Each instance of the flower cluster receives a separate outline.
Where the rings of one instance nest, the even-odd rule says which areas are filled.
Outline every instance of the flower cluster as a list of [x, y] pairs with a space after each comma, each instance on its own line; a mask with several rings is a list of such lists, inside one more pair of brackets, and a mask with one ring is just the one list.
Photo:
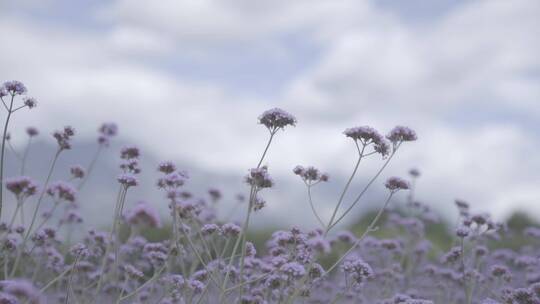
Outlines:
[[99, 127], [98, 131], [99, 135], [98, 136], [98, 143], [102, 146], [108, 146], [111, 138], [117, 135], [118, 131], [118, 126], [114, 123], [104, 123]]
[[364, 147], [372, 144], [374, 152], [378, 153], [384, 157], [390, 153], [390, 147], [388, 143], [380, 133], [371, 127], [367, 126], [360, 126], [346, 129], [343, 134], [351, 138], [356, 142], [360, 142]]
[[246, 183], [247, 183], [258, 189], [268, 188], [273, 187], [274, 183], [273, 179], [269, 176], [268, 172], [268, 168], [266, 166], [262, 166], [264, 167], [250, 169], [248, 175], [246, 175], [245, 179]]
[[53, 183], [47, 188], [46, 193], [56, 201], [64, 201], [73, 203], [76, 199], [77, 190], [71, 185], [67, 183], [62, 181], [57, 182]]
[[71, 149], [71, 140], [72, 138], [75, 134], [75, 130], [70, 126], [65, 126], [62, 131], [57, 131], [53, 132], [53, 136], [56, 140], [59, 148], [61, 150], [67, 150]]
[[259, 117], [259, 123], [265, 125], [272, 133], [287, 126], [295, 126], [296, 122], [296, 118], [289, 113], [281, 109], [277, 108], [273, 108], [262, 113]]
[[304, 181], [309, 184], [320, 182], [327, 182], [329, 179], [329, 175], [326, 173], [322, 173], [316, 168], [312, 166], [306, 167], [305, 167], [298, 165], [293, 169], [293, 173], [301, 177], [303, 181]]
[[35, 195], [38, 189], [38, 185], [29, 177], [25, 176], [20, 176], [22, 177], [17, 177], [6, 180], [6, 188], [16, 196], [20, 199], [23, 199], [30, 196]]

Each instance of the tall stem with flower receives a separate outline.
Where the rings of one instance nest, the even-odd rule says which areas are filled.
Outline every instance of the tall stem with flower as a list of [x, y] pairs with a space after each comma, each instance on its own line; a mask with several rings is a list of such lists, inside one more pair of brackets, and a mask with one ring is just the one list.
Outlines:
[[[0, 220], [2, 215], [3, 198], [4, 172], [5, 149], [10, 119], [13, 113], [23, 108], [27, 107], [30, 109], [35, 107], [37, 103], [35, 99], [30, 97], [23, 98], [23, 104], [18, 107], [15, 103], [15, 96], [18, 96], [26, 94], [27, 90], [24, 84], [18, 81], [6, 81], [0, 88], [0, 99], [7, 113], [6, 119], [4, 125], [2, 135], [2, 144], [0, 150]], [[9, 102], [3, 99], [8, 96]]]
[[[251, 214], [256, 203], [258, 192], [262, 189], [271, 187], [273, 183], [272, 179], [268, 175], [266, 166], [261, 167], [274, 137], [278, 131], [283, 129], [287, 126], [296, 126], [296, 118], [292, 115], [283, 110], [278, 108], [274, 108], [263, 112], [259, 117], [259, 123], [265, 126], [269, 132], [269, 137], [264, 150], [255, 168], [251, 169], [246, 178], [246, 182], [250, 185], [247, 214], [242, 228], [241, 235], [237, 240], [233, 248], [230, 258], [228, 269], [230, 269], [239, 246], [241, 243], [240, 268], [240, 283], [243, 283], [243, 273], [245, 256], [246, 234], [249, 227]], [[227, 270], [221, 289], [224, 290], [227, 284], [230, 272], [231, 271]], [[240, 299], [242, 296], [243, 287], [240, 290]], [[219, 298], [223, 299], [224, 293], [222, 292]]]

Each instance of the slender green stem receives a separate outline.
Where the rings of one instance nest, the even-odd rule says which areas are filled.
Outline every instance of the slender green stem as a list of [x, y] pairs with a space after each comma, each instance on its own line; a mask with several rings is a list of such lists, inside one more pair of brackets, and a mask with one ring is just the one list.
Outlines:
[[[250, 194], [248, 204], [248, 210], [245, 223], [242, 230], [234, 246], [229, 263], [221, 289], [224, 290], [228, 281], [230, 270], [229, 270], [234, 260], [233, 258], [236, 254], [237, 249], [240, 244], [245, 242], [245, 234], [247, 233], [247, 229], [249, 225], [249, 218], [251, 214], [252, 204], [256, 194], [254, 187], [253, 185], [250, 190]], [[260, 168], [261, 165], [266, 156], [274, 136], [278, 130], [271, 130], [269, 139], [267, 143], [260, 159], [258, 163], [256, 168]], [[242, 282], [243, 258], [245, 252], [245, 248], [241, 249], [244, 254], [241, 255], [241, 268], [240, 279]], [[220, 301], [221, 303], [224, 295], [223, 291], [220, 296]], [[241, 247], [245, 247], [245, 245]]]
[[[196, 248], [194, 244], [189, 235], [190, 234], [183, 229], [182, 230], [182, 231], [188, 242], [193, 251], [201, 264], [204, 266], [205, 270], [209, 269], [208, 268], [207, 264], [202, 257]], [[220, 285], [211, 273], [209, 273], [209, 276], [214, 284], [219, 288], [220, 288]]]
[[80, 182], [77, 187], [78, 190], [81, 190], [89, 178], [92, 172], [99, 157], [100, 153], [102, 149], [102, 145], [99, 145], [99, 146], [90, 163], [87, 169], [86, 175], [85, 176]]
[[397, 147], [387, 159], [383, 165], [379, 170], [370, 180], [359, 194], [352, 203], [346, 210], [334, 223], [329, 226], [328, 230], [332, 229], [332, 228], [340, 222], [354, 207], [373, 183], [379, 176], [383, 171], [389, 163], [395, 154], [396, 150], [397, 151]]
[[32, 142], [32, 138], [33, 137], [29, 136], [27, 145], [26, 146], [22, 157], [21, 164], [20, 176], [24, 175], [25, 172], [26, 162], [29, 151]]
[[[2, 216], [3, 194], [4, 181], [3, 177], [4, 165], [5, 149], [6, 137], [10, 119], [11, 117], [14, 99], [15, 94], [12, 94], [9, 108], [5, 107], [8, 111], [6, 120], [4, 126], [2, 139], [2, 143], [0, 155], [0, 220]], [[4, 102], [4, 106], [6, 106], [5, 104]]]
[[94, 298], [95, 302], [98, 298], [99, 294], [101, 290], [103, 280], [105, 276], [104, 273], [109, 253], [112, 248], [113, 244], [113, 237], [115, 236], [116, 224], [119, 208], [120, 202], [123, 196], [124, 191], [126, 187], [120, 186], [119, 191], [117, 195], [115, 211], [114, 215], [113, 224], [109, 238], [109, 243], [106, 248], [102, 261], [100, 269], [103, 274], [99, 277]]
[[154, 274], [151, 278], [130, 293], [120, 298], [120, 301], [124, 300], [136, 294], [143, 289], [149, 284], [156, 280], [159, 276], [166, 268], [166, 266], [164, 265], [156, 272]]
[[343, 261], [360, 243], [369, 233], [376, 230], [375, 227], [380, 218], [386, 209], [391, 199], [395, 193], [395, 191], [391, 191], [388, 197], [383, 206], [378, 212], [370, 224], [366, 229], [359, 239], [357, 239], [353, 245], [342, 255], [338, 261], [333, 264], [325, 273], [326, 274], [330, 273], [333, 269]]
[[14, 275], [18, 267], [20, 260], [26, 244], [32, 232], [33, 227], [35, 224], [39, 210], [47, 188], [49, 182], [55, 167], [60, 154], [62, 150], [59, 148], [55, 154], [48, 173], [42, 190], [38, 199], [37, 204], [33, 213], [32, 219], [19, 250], [12, 270], [10, 276]]
[[40, 293], [42, 293], [44, 292], [55, 283], [63, 278], [68, 272], [72, 271], [72, 268], [69, 268], [67, 269], [52, 280], [47, 283], [44, 287], [40, 289]]
[[323, 229], [325, 226], [324, 222], [323, 221], [317, 212], [314, 206], [314, 204], [312, 198], [311, 189], [312, 185], [308, 183], [307, 187], [308, 197], [310, 205], [311, 208], [313, 213]]
[[341, 205], [350, 185], [356, 174], [362, 159], [363, 155], [366, 146], [365, 143], [360, 151], [357, 140], [356, 142], [355, 140], [355, 144], [359, 154], [358, 158], [352, 173], [344, 187], [343, 191], [341, 193], [335, 208], [326, 229], [325, 236], [331, 228], [338, 211]]

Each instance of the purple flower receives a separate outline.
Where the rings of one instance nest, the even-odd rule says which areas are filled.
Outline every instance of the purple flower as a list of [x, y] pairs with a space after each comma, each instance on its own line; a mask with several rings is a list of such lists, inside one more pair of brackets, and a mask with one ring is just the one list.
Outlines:
[[118, 131], [118, 126], [114, 123], [103, 123], [98, 129], [99, 136], [98, 137], [98, 142], [99, 144], [104, 146], [108, 146], [111, 138], [117, 135]]
[[74, 135], [75, 134], [75, 130], [71, 127], [66, 125], [62, 131], [57, 131], [53, 132], [53, 136], [56, 140], [60, 150], [66, 150], [71, 149], [71, 139]]
[[381, 134], [373, 128], [368, 126], [359, 126], [357, 127], [348, 128], [342, 133], [347, 136], [351, 138], [356, 141], [357, 140], [366, 145], [372, 143], [379, 143], [385, 140]]
[[204, 235], [210, 235], [216, 232], [220, 231], [219, 226], [218, 226], [215, 224], [206, 224], [202, 227], [201, 232]]
[[137, 147], [133, 146], [127, 146], [121, 149], [121, 159], [138, 159], [140, 156], [140, 151]]
[[118, 182], [126, 187], [136, 186], [138, 185], [138, 181], [136, 177], [134, 175], [126, 173], [122, 174], [120, 174], [117, 178], [117, 180]]
[[290, 262], [282, 265], [280, 268], [281, 271], [289, 276], [296, 278], [299, 278], [305, 275], [306, 271], [303, 265], [300, 264], [296, 262]]
[[386, 138], [389, 140], [395, 145], [405, 141], [413, 141], [417, 140], [417, 136], [415, 132], [411, 129], [407, 127], [401, 126], [396, 126], [387, 134]]
[[164, 161], [158, 165], [158, 171], [164, 173], [164, 174], [168, 174], [172, 173], [177, 170], [176, 165], [174, 165], [174, 163], [170, 161]]
[[20, 198], [25, 198], [33, 195], [37, 193], [38, 188], [37, 184], [29, 177], [23, 176], [16, 177], [9, 179], [5, 180], [6, 188], [16, 196]]
[[293, 173], [301, 177], [302, 179], [303, 180], [309, 184], [316, 182], [324, 182], [328, 181], [329, 177], [330, 176], [326, 173], [322, 173], [316, 168], [312, 166], [307, 167], [305, 168], [302, 166], [298, 165], [293, 169]]
[[81, 179], [85, 176], [86, 172], [86, 170], [80, 165], [75, 165], [70, 168], [70, 172], [73, 178], [77, 178]]
[[231, 236], [235, 236], [239, 235], [242, 230], [239, 226], [233, 223], [227, 223], [223, 225], [222, 225], [221, 229], [225, 235]]
[[36, 102], [35, 98], [29, 97], [25, 97], [23, 100], [25, 106], [26, 106], [30, 109], [31, 109], [37, 106], [37, 100]]
[[38, 129], [34, 127], [27, 127], [26, 130], [27, 135], [31, 137], [34, 137], [38, 135], [39, 133]]
[[375, 152], [380, 154], [384, 157], [389, 154], [390, 150], [390, 146], [379, 132], [372, 128], [368, 126], [361, 126], [357, 127], [349, 128], [342, 133], [356, 141], [359, 141], [365, 146], [372, 144], [374, 145], [373, 148]]
[[127, 222], [133, 225], [145, 225], [149, 227], [156, 228], [161, 226], [161, 223], [158, 212], [154, 209], [148, 204], [144, 202], [139, 202], [132, 210], [127, 213], [126, 218]]
[[143, 272], [142, 272], [133, 266], [128, 264], [124, 266], [124, 271], [126, 272], [127, 276], [135, 280], [143, 278], [144, 276]]
[[0, 288], [3, 292], [18, 298], [21, 302], [35, 304], [44, 303], [39, 292], [30, 282], [23, 280], [11, 280], [7, 281], [0, 281]]
[[198, 294], [202, 292], [204, 290], [205, 286], [201, 281], [195, 280], [189, 280], [188, 285], [188, 286], [192, 291], [194, 294]]
[[265, 125], [271, 132], [275, 132], [276, 130], [281, 129], [288, 125], [295, 126], [296, 122], [296, 118], [294, 116], [283, 110], [278, 108], [273, 108], [262, 113], [259, 117], [259, 123]]
[[350, 259], [345, 261], [341, 266], [341, 270], [349, 276], [355, 283], [359, 284], [372, 277], [374, 273], [370, 265], [365, 262], [359, 258], [354, 259]]
[[416, 178], [420, 176], [420, 171], [418, 170], [419, 169], [413, 168], [409, 170], [409, 174], [413, 177]]
[[456, 229], [456, 235], [460, 238], [464, 238], [468, 236], [470, 232], [470, 230], [466, 227], [460, 227]]
[[15, 95], [21, 95], [26, 94], [27, 90], [25, 86], [22, 82], [13, 80], [14, 81], [8, 81], [4, 82], [3, 87], [5, 91], [14, 96]]
[[398, 177], [391, 177], [389, 178], [388, 178], [385, 184], [385, 187], [390, 190], [392, 191], [405, 190], [409, 189], [409, 183], [405, 180]]
[[272, 179], [267, 172], [268, 170], [266, 166], [262, 166], [264, 167], [256, 168], [252, 168], [249, 173], [245, 178], [246, 182], [251, 185], [255, 187], [260, 189], [263, 188], [268, 188], [272, 187], [274, 183]]
[[62, 181], [58, 181], [58, 182], [53, 183], [47, 188], [46, 193], [50, 196], [59, 201], [64, 200], [70, 202], [74, 202], [76, 199], [77, 190], [71, 185], [67, 183]]
[[208, 190], [208, 194], [209, 194], [212, 200], [213, 201], [215, 202], [221, 199], [222, 195], [221, 191], [218, 189], [212, 188]]
[[163, 177], [158, 179], [158, 184], [157, 182], [158, 187], [164, 189], [168, 189], [177, 188], [183, 186], [186, 180], [187, 180], [187, 176], [184, 174], [178, 172], [174, 172], [168, 174]]

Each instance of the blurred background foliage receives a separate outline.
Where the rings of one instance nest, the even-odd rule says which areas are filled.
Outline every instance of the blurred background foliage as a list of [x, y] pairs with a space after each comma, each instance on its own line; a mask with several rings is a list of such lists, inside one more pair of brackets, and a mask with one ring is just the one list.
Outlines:
[[[524, 212], [518, 211], [512, 214], [505, 220], [508, 230], [500, 240], [493, 240], [489, 245], [490, 249], [507, 248], [517, 250], [531, 241], [523, 234], [523, 230], [528, 227], [540, 227], [540, 223]], [[454, 233], [455, 224], [442, 220], [438, 223], [425, 223], [425, 237], [433, 244], [433, 249], [432, 256], [436, 256], [440, 253], [448, 250], [455, 245], [453, 233]], [[280, 227], [276, 226], [256, 229], [250, 229], [247, 239], [254, 244], [260, 254], [266, 251], [265, 245], [273, 233], [278, 230], [287, 230], [291, 227]], [[388, 219], [388, 212], [380, 218], [380, 220], [377, 231], [371, 233], [370, 235], [377, 238], [396, 238], [405, 233], [403, 229], [388, 228], [385, 223]], [[171, 223], [166, 223], [161, 228], [151, 229], [147, 229], [140, 232], [144, 237], [153, 242], [164, 240], [169, 238], [171, 234]], [[357, 236], [362, 235], [375, 215], [378, 210], [374, 210], [364, 214], [357, 219], [348, 229]], [[344, 248], [338, 248], [320, 262], [324, 266], [330, 265], [349, 248], [343, 244], [337, 244]], [[121, 228], [121, 235], [125, 240], [129, 237], [129, 229], [126, 225]]]

